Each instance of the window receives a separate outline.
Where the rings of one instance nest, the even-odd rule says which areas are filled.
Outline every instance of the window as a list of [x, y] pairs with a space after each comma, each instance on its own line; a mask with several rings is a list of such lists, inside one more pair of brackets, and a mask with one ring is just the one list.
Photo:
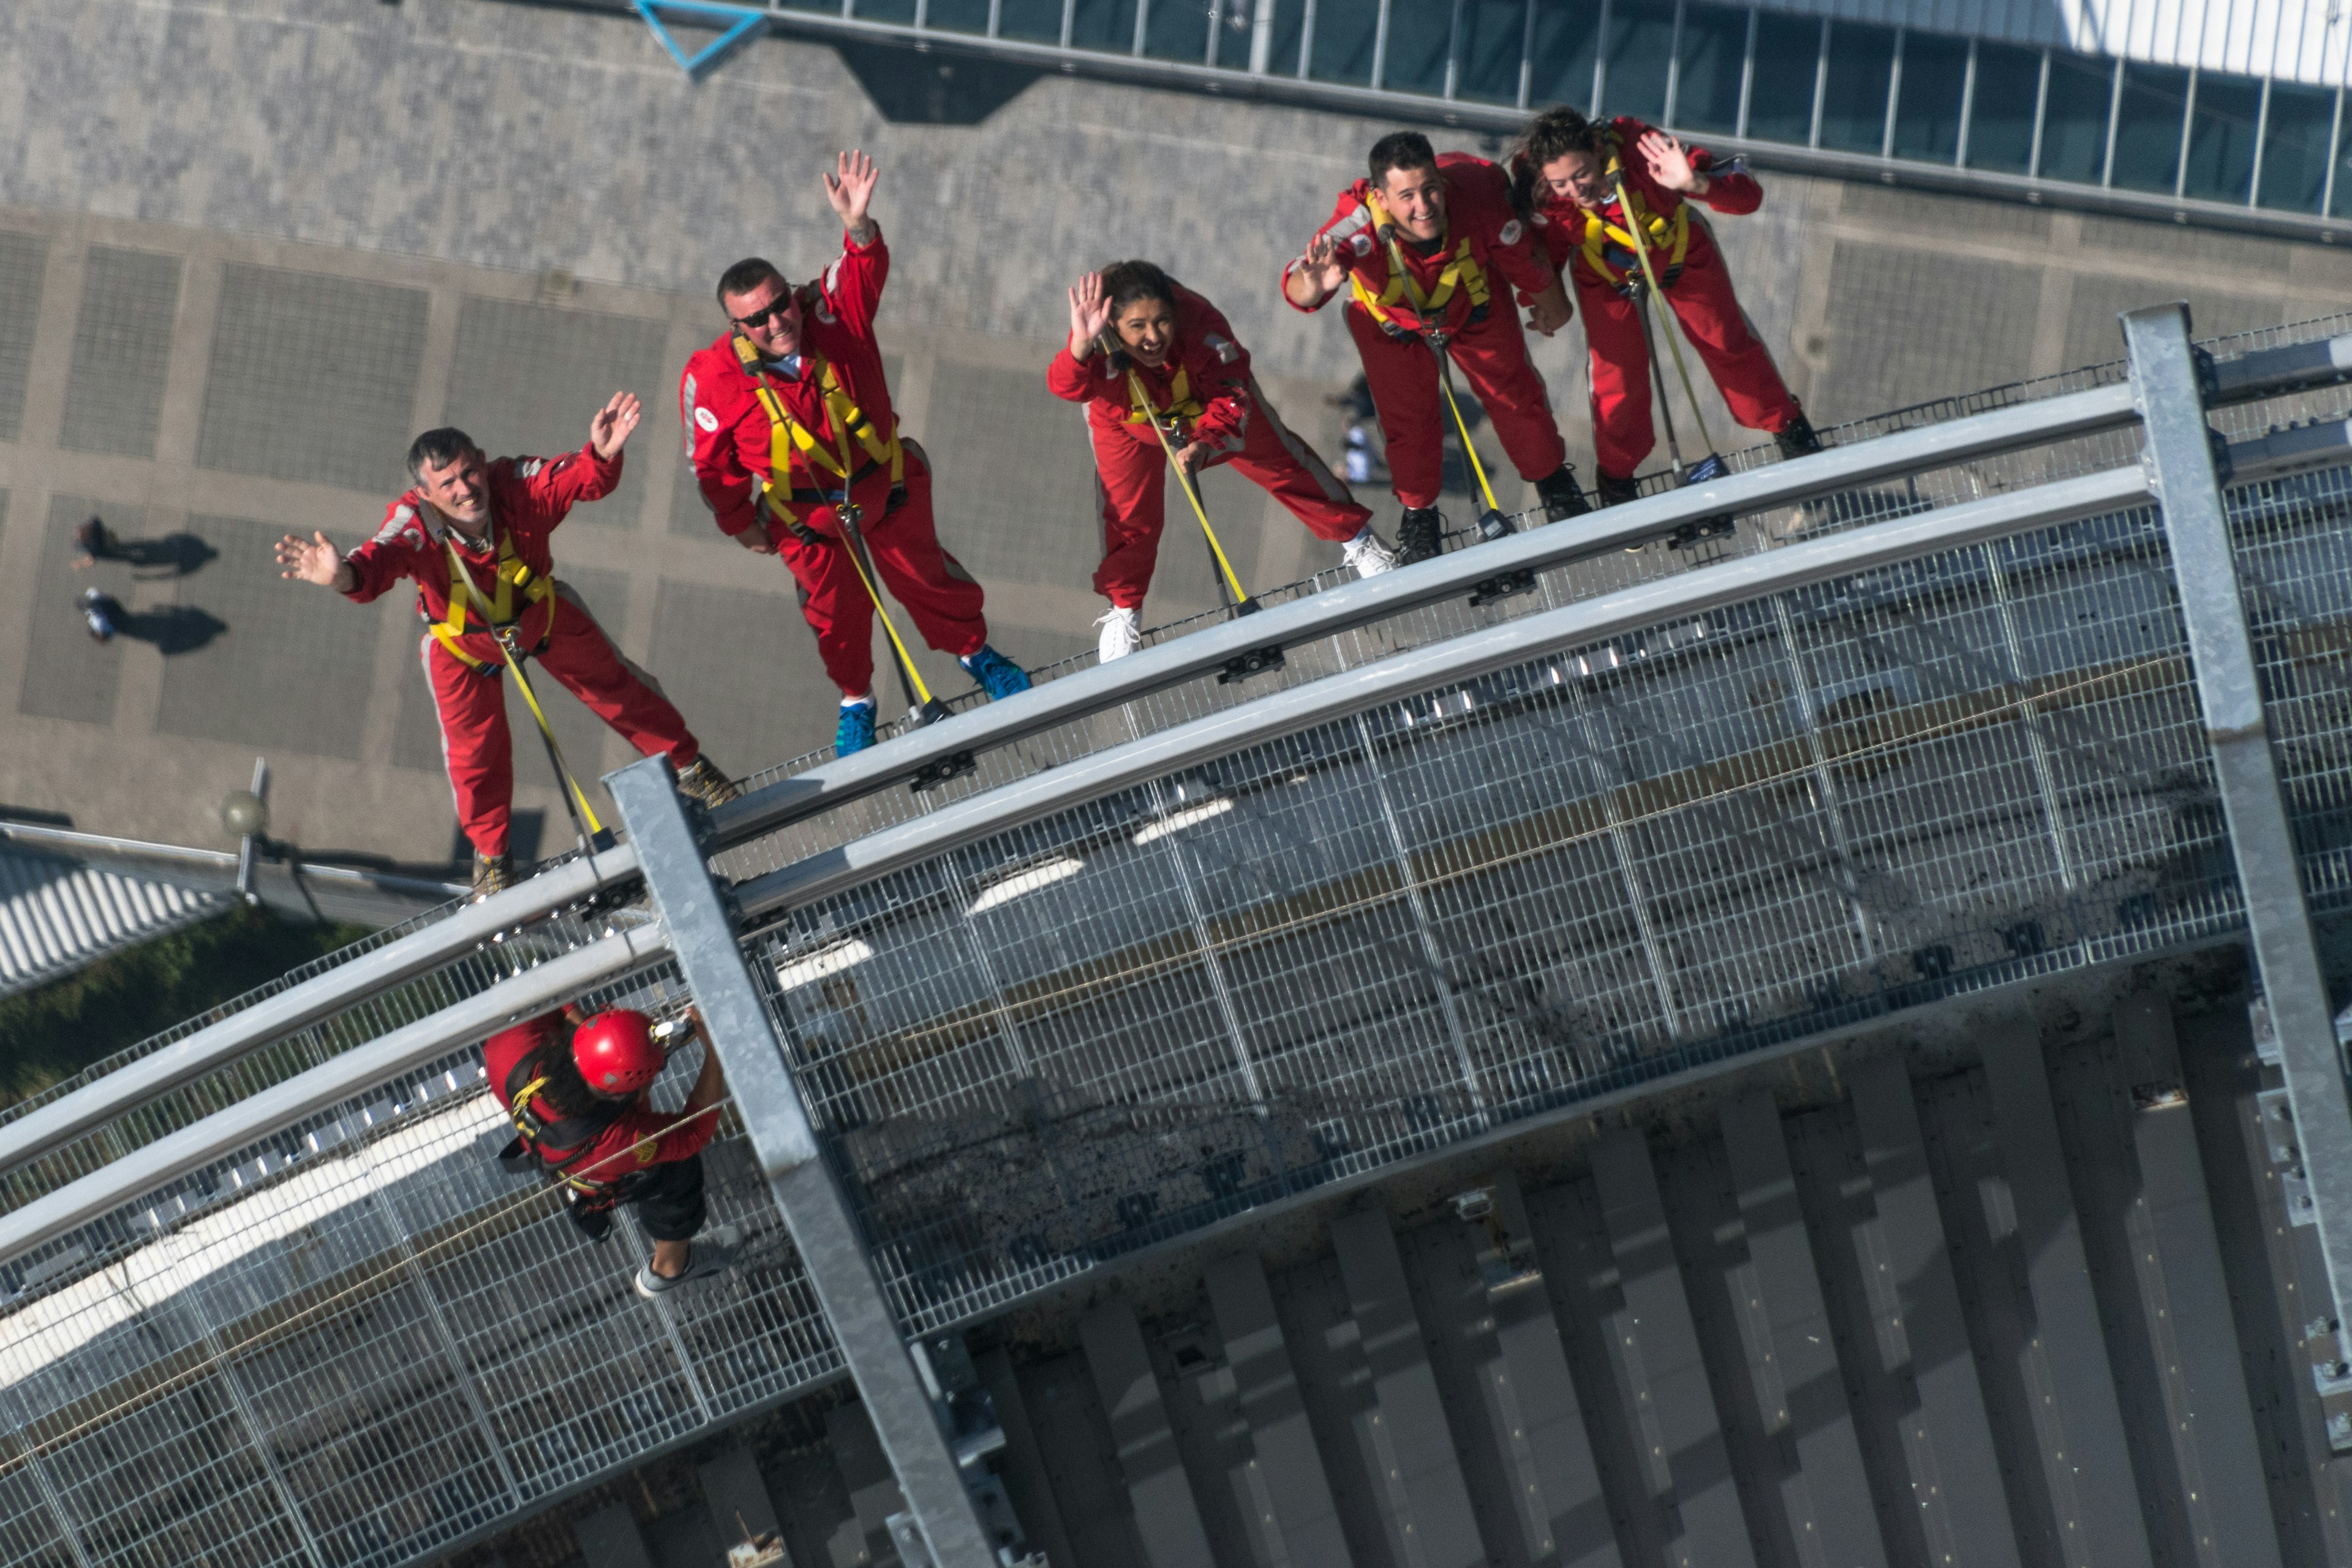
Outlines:
[[1611, 117], [1631, 115], [1654, 123], [1665, 119], [1665, 94], [1673, 50], [1675, 5], [1673, 0], [1614, 0], [1611, 11], [1601, 112]]
[[1965, 39], [1907, 31], [1904, 39], [1895, 118], [1893, 152], [1895, 156], [1945, 163], [1953, 163], [1958, 152], [1960, 115], [1967, 78], [1968, 45]]
[[2045, 100], [2039, 174], [2043, 177], [2097, 184], [2101, 182], [2105, 157], [2113, 79], [2111, 63], [2053, 53], [2049, 56], [2049, 83]]
[[1310, 46], [1310, 75], [1314, 79], [1370, 85], [1378, 26], [1378, 5], [1371, 0], [1353, 0], [1337, 5], [1326, 0], [1317, 7]]
[[2123, 66], [2123, 86], [2116, 120], [2112, 183], [2116, 187], [2171, 195], [2179, 174], [2183, 118], [2190, 77], [2187, 69], [2129, 62]]
[[913, 21], [915, 10], [914, 0], [856, 0], [855, 16], [859, 19], [909, 26]]
[[1456, 84], [1456, 98], [1509, 105], [1517, 103], [1528, 7], [1525, 0], [1462, 0], [1456, 51], [1459, 64]]
[[1802, 145], [1811, 142], [1822, 23], [1812, 18], [1762, 11], [1757, 16], [1748, 136]]
[[2042, 58], [2039, 52], [1979, 41], [1975, 85], [1970, 109], [1966, 166], [2024, 175], [2031, 168], [2036, 110], [2040, 94]]
[[2258, 79], [2201, 72], [2198, 76], [2189, 129], [2182, 193], [2190, 198], [2244, 205], [2252, 192], [2256, 136], [2261, 113], [2262, 84]]
[[1305, 15], [1308, 0], [1276, 0], [1273, 33], [1266, 66], [1267, 73], [1293, 77], [1303, 74], [1302, 50]]
[[1677, 87], [1674, 120], [1678, 127], [1699, 132], [1737, 133], [1749, 13], [1743, 9], [1692, 4], [1685, 6], [1678, 60]]
[[1150, 0], [1145, 30], [1145, 53], [1150, 57], [1200, 64], [1205, 60], [1209, 30], [1214, 19], [1213, 5], [1206, 0]]
[[1062, 0], [1003, 0], [999, 19], [1000, 36], [1008, 38], [1059, 44], [1061, 38], [1064, 7]]
[[2321, 211], [2326, 184], [2329, 141], [2335, 117], [2335, 92], [2326, 89], [2273, 82], [2263, 153], [2258, 204], [2265, 207], [2316, 214]]
[[1821, 146], [1864, 153], [1879, 153], [1884, 147], [1895, 38], [1893, 30], [1862, 24], [1834, 23], [1831, 26], [1821, 121]]
[[927, 26], [983, 35], [986, 30], [989, 9], [988, 0], [931, 0], [927, 14]]
[[[1453, 6], [1447, 4], [1428, 4], [1423, 0], [1396, 0], [1391, 5], [1381, 86], [1392, 90], [1443, 96], [1451, 43]], [[1375, 7], [1367, 0], [1362, 8], [1369, 11]], [[1318, 22], [1327, 8], [1318, 8]]]
[[1599, 22], [1599, 0], [1538, 0], [1530, 76], [1530, 104], [1538, 107], [1562, 103], [1591, 110]]
[[1074, 47], [1131, 55], [1135, 38], [1135, 0], [1074, 0], [1071, 41]]

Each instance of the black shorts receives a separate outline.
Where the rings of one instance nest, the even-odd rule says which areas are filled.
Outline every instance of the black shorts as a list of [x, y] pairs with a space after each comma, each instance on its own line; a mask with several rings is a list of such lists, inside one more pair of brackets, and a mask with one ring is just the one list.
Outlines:
[[652, 1240], [679, 1242], [690, 1240], [701, 1228], [707, 1217], [704, 1176], [699, 1152], [685, 1159], [655, 1165], [635, 1179], [623, 1200], [635, 1209], [640, 1223]]

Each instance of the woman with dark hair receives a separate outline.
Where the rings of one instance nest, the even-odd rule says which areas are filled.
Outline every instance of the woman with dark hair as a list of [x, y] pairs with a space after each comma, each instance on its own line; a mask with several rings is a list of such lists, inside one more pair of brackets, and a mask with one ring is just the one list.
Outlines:
[[[1711, 154], [1627, 115], [1599, 123], [1563, 105], [1539, 112], [1523, 132], [1509, 160], [1514, 198], [1530, 218], [1554, 263], [1572, 280], [1582, 312], [1591, 356], [1591, 396], [1599, 490], [1604, 505], [1633, 499], [1635, 470], [1652, 448], [1650, 351], [1642, 328], [1640, 294], [1646, 287], [1629, 223], [1640, 223], [1665, 299], [1739, 424], [1774, 435], [1785, 457], [1820, 450], [1819, 439], [1742, 310], [1706, 220], [1693, 217], [1694, 201], [1727, 216], [1751, 214], [1762, 204], [1761, 186], [1738, 164], [1717, 165]], [[1619, 181], [1634, 210], [1628, 216], [1620, 204]]]
[[1254, 381], [1249, 356], [1217, 308], [1147, 261], [1129, 260], [1083, 277], [1070, 291], [1071, 335], [1048, 369], [1048, 387], [1057, 396], [1085, 405], [1095, 454], [1104, 554], [1092, 582], [1112, 606], [1100, 620], [1099, 658], [1106, 662], [1134, 651], [1140, 640], [1139, 610], [1153, 573], [1164, 514], [1168, 455], [1160, 445], [1162, 433], [1187, 476], [1225, 461], [1276, 498], [1318, 538], [1341, 544], [1345, 562], [1362, 577], [1391, 570], [1396, 560], [1370, 526], [1370, 514], [1308, 445], [1286, 428]]

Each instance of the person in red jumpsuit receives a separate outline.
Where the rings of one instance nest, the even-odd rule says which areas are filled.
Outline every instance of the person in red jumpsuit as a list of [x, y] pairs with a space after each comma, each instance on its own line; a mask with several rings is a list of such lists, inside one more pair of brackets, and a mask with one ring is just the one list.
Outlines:
[[1318, 310], [1347, 286], [1352, 293], [1345, 311], [1384, 434], [1394, 491], [1404, 509], [1399, 530], [1400, 562], [1407, 565], [1439, 553], [1443, 442], [1453, 423], [1441, 392], [1433, 342], [1440, 343], [1486, 408], [1513, 467], [1535, 484], [1551, 516], [1572, 516], [1586, 510], [1507, 284], [1530, 307], [1529, 326], [1548, 336], [1570, 318], [1565, 290], [1511, 205], [1506, 176], [1496, 164], [1465, 153], [1435, 154], [1425, 136], [1409, 131], [1382, 137], [1370, 152], [1369, 176], [1341, 192], [1333, 216], [1283, 272], [1283, 296], [1296, 310]]
[[1187, 476], [1224, 462], [1274, 496], [1318, 538], [1342, 544], [1344, 561], [1362, 577], [1391, 570], [1396, 561], [1370, 525], [1370, 515], [1307, 444], [1289, 430], [1254, 380], [1250, 357], [1218, 309], [1147, 261], [1129, 260], [1081, 278], [1070, 292], [1071, 334], [1047, 370], [1048, 388], [1058, 397], [1087, 405], [1105, 552], [1092, 584], [1112, 605], [1100, 621], [1099, 659], [1121, 658], [1139, 646], [1139, 608], [1150, 583], [1165, 515], [1168, 460], [1157, 422]]
[[840, 512], [846, 506], [881, 577], [929, 647], [956, 656], [992, 700], [1027, 689], [1026, 673], [988, 645], [982, 587], [937, 542], [932, 511], [932, 475], [920, 447], [898, 434], [873, 322], [889, 268], [889, 251], [867, 209], [878, 173], [864, 153], [845, 153], [824, 180], [828, 200], [844, 225], [844, 250], [817, 280], [793, 289], [769, 261], [753, 257], [727, 268], [716, 289], [730, 328], [688, 359], [680, 381], [680, 409], [688, 455], [719, 529], [758, 554], [781, 553], [794, 578], [826, 672], [844, 695], [835, 750], [845, 755], [872, 743], [876, 710], [871, 689], [873, 602], [845, 538]]
[[511, 737], [506, 719], [502, 640], [519, 660], [531, 658], [645, 755], [666, 753], [677, 770], [680, 790], [709, 806], [733, 797], [737, 788], [700, 753], [698, 741], [653, 679], [624, 657], [575, 593], [553, 576], [550, 536], [572, 507], [610, 495], [621, 478], [623, 446], [641, 416], [636, 397], [618, 392], [592, 420], [590, 439], [580, 450], [560, 456], [488, 458], [466, 432], [444, 427], [418, 436], [406, 457], [415, 486], [392, 502], [377, 532], [345, 557], [318, 531], [310, 542], [287, 534], [275, 549], [283, 577], [334, 588], [356, 603], [370, 603], [405, 578], [415, 582], [417, 611], [428, 628], [419, 647], [440, 721], [445, 759], [461, 826], [474, 850], [474, 891], [482, 897], [506, 885], [510, 872], [509, 840], [513, 777]]
[[740, 1237], [731, 1226], [716, 1227], [698, 1243], [708, 1212], [700, 1152], [716, 1131], [726, 1084], [698, 1014], [689, 1014], [692, 1031], [703, 1038], [700, 1068], [684, 1103], [675, 1111], [656, 1111], [648, 1091], [666, 1064], [667, 1053], [646, 1014], [625, 1008], [585, 1016], [570, 1007], [504, 1029], [484, 1043], [486, 1080], [517, 1131], [499, 1160], [510, 1170], [539, 1172], [565, 1188], [571, 1214], [583, 1232], [599, 1242], [609, 1233], [613, 1207], [628, 1204], [653, 1244], [652, 1258], [635, 1278], [637, 1292], [649, 1299], [727, 1268]]
[[1786, 457], [1818, 451], [1822, 444], [1742, 310], [1706, 222], [1692, 214], [1693, 201], [1729, 216], [1753, 213], [1763, 200], [1759, 182], [1738, 166], [1717, 167], [1712, 156], [1628, 115], [1597, 125], [1574, 108], [1555, 107], [1535, 116], [1510, 158], [1513, 187], [1553, 263], [1573, 280], [1591, 353], [1591, 396], [1598, 489], [1603, 505], [1633, 499], [1635, 470], [1653, 447], [1651, 357], [1641, 322], [1644, 281], [1611, 171], [1619, 169], [1643, 227], [1664, 298], [1739, 424], [1772, 434]]

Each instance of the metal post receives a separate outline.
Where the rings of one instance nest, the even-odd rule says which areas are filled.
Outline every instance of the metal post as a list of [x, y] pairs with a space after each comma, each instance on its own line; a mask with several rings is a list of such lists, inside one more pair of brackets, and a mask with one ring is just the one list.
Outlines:
[[2322, 217], [2326, 218], [2334, 216], [2334, 199], [2337, 165], [2341, 145], [2345, 89], [2339, 85], [2334, 100], [2326, 166], [2327, 172], [2323, 185]]
[[1807, 146], [1817, 149], [1820, 145], [1826, 92], [1826, 79], [1832, 23], [1829, 17], [1823, 16], [1821, 23], [1810, 127]]
[[1252, 20], [1251, 39], [1248, 70], [1251, 75], [1262, 77], [1267, 74], [1270, 65], [1276, 17], [1275, 0], [1256, 0]]
[[1748, 134], [1754, 81], [1755, 57], [1759, 27], [1760, 10], [1751, 7], [1748, 15], [1741, 66], [1741, 79], [1737, 121], [1737, 135], [1744, 140]]
[[2042, 155], [2042, 143], [2048, 103], [2048, 90], [2052, 67], [2051, 51], [2044, 49], [2040, 59], [2034, 121], [2028, 174], [2030, 179], [2039, 180]]
[[2191, 65], [2189, 84], [2184, 98], [2179, 140], [2176, 156], [2175, 199], [2179, 201], [2185, 194], [2186, 172], [2190, 154], [2200, 76], [2199, 67]]
[[1970, 37], [1969, 44], [1964, 71], [1963, 94], [1953, 165], [1958, 168], [1967, 168], [1969, 139], [1972, 129], [1973, 105], [1977, 84], [1979, 56], [1977, 39]]
[[1891, 159], [1894, 155], [1894, 146], [1902, 86], [1906, 28], [1898, 26], [1894, 47], [1886, 104], [1883, 120], [1881, 157]]
[[673, 937], [675, 957], [706, 1023], [710, 1047], [718, 1051], [736, 1108], [906, 1500], [919, 1520], [939, 1568], [994, 1568], [996, 1561], [845, 1198], [823, 1158], [759, 991], [753, 981], [666, 759], [655, 756], [612, 773], [605, 780], [642, 864], [647, 887]]
[[2143, 460], [2162, 511], [2205, 724], [2254, 949], [2278, 1041], [2295, 1131], [2317, 1215], [2315, 1226], [2337, 1320], [2352, 1306], [2352, 1118], [2332, 1016], [2266, 722], [2189, 338], [2187, 309], [2176, 303], [2123, 314], [2132, 386], [2147, 431]]
[[2100, 183], [2101, 187], [2111, 187], [2119, 122], [2121, 100], [2125, 90], [2126, 65], [2119, 59], [2111, 63], [2111, 81], [2110, 100]]
[[2258, 206], [2272, 100], [2273, 79], [2264, 77], [2262, 83], [2258, 110], [2254, 154], [2246, 205], [2250, 207]]

